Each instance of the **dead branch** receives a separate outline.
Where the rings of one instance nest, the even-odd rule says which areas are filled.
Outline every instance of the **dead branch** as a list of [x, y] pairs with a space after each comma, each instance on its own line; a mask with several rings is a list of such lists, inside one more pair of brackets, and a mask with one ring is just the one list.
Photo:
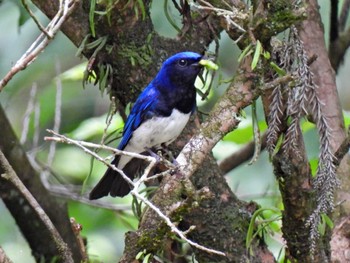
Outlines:
[[56, 15], [50, 22], [44, 31], [46, 33], [41, 33], [39, 36], [25, 53], [16, 63], [0, 82], [0, 93], [11, 79], [12, 79], [15, 74], [24, 69], [37, 58], [37, 57], [46, 47], [52, 40], [59, 30], [62, 25], [66, 20], [68, 16], [72, 13], [75, 7], [78, 0], [64, 0], [60, 2], [60, 6], [58, 11]]

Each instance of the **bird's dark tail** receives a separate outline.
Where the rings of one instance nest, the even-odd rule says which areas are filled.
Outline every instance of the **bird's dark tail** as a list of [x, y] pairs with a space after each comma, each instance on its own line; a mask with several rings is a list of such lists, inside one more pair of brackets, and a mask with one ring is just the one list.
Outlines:
[[[98, 183], [91, 191], [89, 197], [90, 200], [98, 199], [105, 196], [109, 194], [113, 197], [117, 196], [122, 197], [128, 194], [131, 190], [130, 186], [127, 181], [125, 181], [121, 175], [116, 171], [110, 168], [108, 168], [101, 180]], [[137, 159], [131, 159], [123, 169], [124, 172], [132, 181], [136, 175], [139, 171], [143, 164], [143, 160]], [[121, 156], [116, 156], [116, 157], [111, 164], [117, 165]]]

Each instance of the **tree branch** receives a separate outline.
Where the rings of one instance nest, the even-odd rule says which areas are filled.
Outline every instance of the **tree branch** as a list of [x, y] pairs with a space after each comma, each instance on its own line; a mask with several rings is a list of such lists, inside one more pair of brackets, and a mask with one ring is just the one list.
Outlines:
[[58, 11], [56, 15], [50, 22], [44, 31], [46, 33], [41, 33], [39, 36], [31, 46], [25, 53], [16, 63], [0, 82], [0, 93], [6, 85], [13, 77], [16, 74], [20, 71], [26, 68], [30, 63], [34, 61], [37, 57], [46, 47], [52, 40], [59, 30], [62, 25], [66, 20], [69, 15], [73, 12], [77, 0], [65, 0], [60, 2], [61, 3]]

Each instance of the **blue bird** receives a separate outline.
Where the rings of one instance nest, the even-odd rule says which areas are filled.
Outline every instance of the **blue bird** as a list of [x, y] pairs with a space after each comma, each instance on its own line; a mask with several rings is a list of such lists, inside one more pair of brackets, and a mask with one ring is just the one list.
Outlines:
[[[159, 149], [163, 144], [168, 145], [174, 141], [180, 134], [189, 120], [191, 113], [196, 109], [196, 93], [194, 85], [195, 80], [201, 69], [207, 60], [202, 59], [202, 56], [193, 52], [182, 52], [169, 57], [163, 64], [160, 70], [156, 76], [138, 97], [125, 124], [121, 141], [118, 147], [119, 150], [124, 150], [130, 152], [143, 153], [150, 149]], [[131, 189], [129, 185], [118, 172], [108, 168], [103, 177], [94, 188], [89, 195], [90, 200], [97, 199], [107, 195], [123, 197], [129, 193]], [[121, 155], [116, 157], [112, 162], [117, 168], [121, 169], [132, 181], [142, 166], [143, 160]]]

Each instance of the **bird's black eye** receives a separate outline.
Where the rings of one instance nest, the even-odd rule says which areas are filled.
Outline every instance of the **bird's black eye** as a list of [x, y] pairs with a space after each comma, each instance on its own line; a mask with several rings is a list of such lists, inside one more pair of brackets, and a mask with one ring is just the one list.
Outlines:
[[178, 61], [178, 65], [182, 67], [183, 67], [187, 66], [187, 62], [188, 64], [187, 60], [183, 59], [181, 59]]

